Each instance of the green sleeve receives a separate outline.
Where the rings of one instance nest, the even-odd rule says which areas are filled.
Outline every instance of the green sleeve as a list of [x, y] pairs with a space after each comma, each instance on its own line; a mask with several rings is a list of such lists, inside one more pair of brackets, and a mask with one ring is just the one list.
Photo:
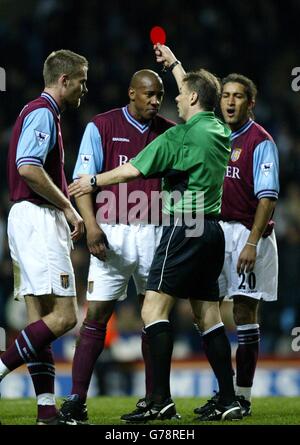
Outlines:
[[159, 136], [144, 148], [135, 158], [131, 159], [132, 165], [140, 171], [144, 177], [152, 176], [158, 173], [161, 177], [163, 172], [176, 168], [181, 165], [182, 153], [182, 137], [181, 132], [177, 131], [179, 125], [168, 130], [163, 134]]

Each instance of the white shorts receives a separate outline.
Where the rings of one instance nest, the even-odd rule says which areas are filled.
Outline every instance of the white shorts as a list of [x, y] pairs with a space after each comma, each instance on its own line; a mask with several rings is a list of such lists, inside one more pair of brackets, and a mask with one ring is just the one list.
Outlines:
[[239, 256], [249, 236], [250, 231], [242, 224], [235, 222], [220, 222], [225, 235], [225, 258], [222, 272], [219, 278], [220, 296], [224, 296], [231, 298], [238, 295], [242, 295], [260, 300], [273, 301], [277, 301], [278, 269], [278, 259], [276, 239], [274, 230], [271, 235], [265, 238], [261, 238], [257, 247], [257, 256], [253, 272], [238, 275], [236, 268]]
[[127, 288], [130, 277], [133, 277], [138, 294], [145, 294], [147, 280], [150, 268], [156, 248], [159, 244], [162, 233], [162, 227], [151, 225], [127, 225], [121, 224], [115, 225], [101, 224], [101, 228], [106, 234], [109, 244], [106, 261], [101, 261], [91, 254], [87, 291], [87, 301], [96, 301], [123, 300], [127, 297]]
[[37, 296], [53, 294], [59, 296], [76, 296], [74, 273], [70, 257], [72, 243], [70, 235], [70, 230], [63, 212], [57, 209], [36, 205], [26, 201], [13, 204], [8, 217], [8, 241], [14, 269], [14, 298], [32, 294]]

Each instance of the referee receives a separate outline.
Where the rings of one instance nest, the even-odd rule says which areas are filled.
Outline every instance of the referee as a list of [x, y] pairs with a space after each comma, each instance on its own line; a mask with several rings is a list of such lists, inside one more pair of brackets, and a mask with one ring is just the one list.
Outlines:
[[[154, 388], [151, 401], [144, 408], [122, 416], [123, 420], [130, 422], [142, 422], [155, 419], [169, 419], [176, 415], [176, 409], [170, 393], [170, 371], [173, 342], [169, 316], [176, 298], [189, 298], [196, 322], [202, 334], [205, 351], [219, 384], [220, 398], [206, 420], [234, 420], [242, 418], [240, 405], [235, 399], [232, 375], [230, 345], [225, 333], [219, 310], [219, 298], [218, 277], [222, 269], [224, 258], [224, 235], [218, 221], [221, 206], [222, 186], [230, 152], [230, 131], [220, 120], [215, 117], [214, 110], [219, 100], [221, 88], [218, 79], [205, 69], [185, 74], [176, 100], [179, 116], [186, 122], [170, 129], [158, 137], [128, 163], [108, 172], [96, 176], [82, 175], [79, 180], [69, 186], [70, 194], [78, 197], [86, 193], [92, 192], [94, 182], [98, 187], [129, 181], [141, 176], [145, 178], [156, 176], [164, 176], [163, 190], [167, 192], [181, 192], [181, 199], [174, 202], [166, 200], [163, 210], [169, 217], [169, 225], [164, 227], [162, 238], [155, 254], [148, 278], [146, 294], [142, 310], [142, 316], [149, 342], [154, 376]], [[204, 216], [203, 231], [198, 233], [191, 229], [186, 221], [185, 212], [193, 216], [197, 223]], [[196, 205], [200, 195], [204, 197], [203, 206]], [[187, 193], [192, 198], [186, 200]]]

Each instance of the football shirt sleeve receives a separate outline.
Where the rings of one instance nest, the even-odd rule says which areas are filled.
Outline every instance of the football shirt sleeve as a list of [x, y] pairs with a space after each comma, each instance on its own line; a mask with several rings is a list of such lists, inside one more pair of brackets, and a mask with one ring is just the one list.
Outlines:
[[253, 163], [254, 191], [255, 196], [259, 199], [264, 198], [271, 198], [278, 199], [279, 187], [279, 166], [278, 151], [275, 143], [270, 140], [266, 140], [257, 145], [254, 152]]
[[73, 179], [77, 178], [79, 174], [89, 174], [94, 175], [101, 172], [103, 167], [103, 148], [102, 143], [101, 136], [98, 129], [94, 123], [90, 122], [86, 127], [85, 131], [82, 138], [76, 163], [73, 174]]
[[168, 170], [176, 169], [180, 170], [182, 165], [182, 150], [178, 149], [181, 144], [178, 136], [174, 130], [178, 128], [178, 126], [172, 128], [156, 138], [156, 139], [149, 144], [134, 158], [130, 160], [133, 166], [139, 170], [144, 177], [162, 176], [165, 175]]
[[34, 165], [42, 167], [50, 150], [54, 147], [56, 139], [56, 128], [53, 115], [47, 108], [38, 108], [27, 115], [24, 121], [18, 143], [16, 154], [16, 164], [18, 169], [23, 165]]

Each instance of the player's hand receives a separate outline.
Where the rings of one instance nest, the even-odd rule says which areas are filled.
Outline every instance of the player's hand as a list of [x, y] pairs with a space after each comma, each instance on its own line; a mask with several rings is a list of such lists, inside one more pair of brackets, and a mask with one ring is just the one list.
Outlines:
[[79, 214], [71, 204], [67, 207], [63, 209], [63, 211], [67, 220], [71, 225], [71, 226], [75, 228], [71, 231], [71, 238], [74, 242], [80, 239], [84, 233], [84, 224], [83, 220]]
[[157, 63], [163, 63], [164, 67], [167, 68], [173, 63], [177, 60], [176, 57], [170, 49], [170, 48], [166, 46], [159, 43], [157, 43], [154, 47], [155, 54]]
[[78, 177], [80, 179], [77, 179], [68, 186], [68, 191], [69, 189], [70, 196], [75, 196], [73, 197], [77, 198], [85, 194], [90, 193], [93, 191], [93, 187], [91, 186], [90, 181], [92, 177], [92, 175], [83, 174], [79, 174]]
[[107, 249], [109, 249], [109, 244], [106, 235], [102, 229], [98, 226], [96, 226], [91, 229], [87, 229], [87, 245], [90, 253], [94, 256], [98, 258], [99, 260], [104, 261], [107, 259]]
[[237, 266], [237, 273], [239, 274], [244, 272], [248, 273], [253, 271], [255, 265], [257, 253], [256, 248], [257, 247], [246, 244], [240, 254], [238, 259]]

